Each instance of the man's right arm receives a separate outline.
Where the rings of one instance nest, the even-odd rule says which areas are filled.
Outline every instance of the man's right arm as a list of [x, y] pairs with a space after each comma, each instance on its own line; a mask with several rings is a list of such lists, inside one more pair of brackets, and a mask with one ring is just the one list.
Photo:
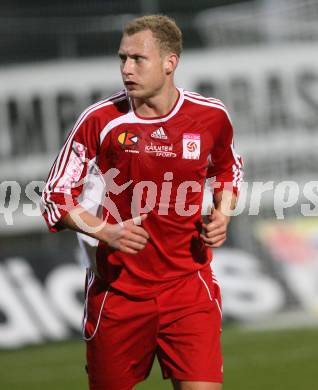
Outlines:
[[149, 237], [143, 227], [137, 226], [146, 216], [139, 217], [139, 221], [132, 219], [119, 224], [108, 224], [98, 217], [91, 213], [82, 206], [78, 200], [83, 191], [84, 184], [88, 174], [89, 167], [95, 164], [97, 155], [99, 153], [100, 143], [99, 135], [101, 126], [97, 118], [90, 116], [86, 117], [83, 113], [68, 137], [55, 162], [51, 169], [48, 177], [47, 184], [42, 195], [42, 212], [50, 231], [55, 232], [64, 228], [68, 228], [85, 234], [96, 239], [104, 242], [108, 245], [116, 249], [127, 253], [134, 254], [144, 247]]
[[76, 206], [71, 210], [62, 218], [60, 222], [62, 226], [78, 232], [83, 233], [89, 236], [105, 243], [113, 248], [129, 254], [135, 254], [144, 248], [149, 238], [148, 234], [142, 226], [138, 226], [147, 218], [146, 214], [142, 215], [141, 217], [127, 220], [119, 224], [108, 224], [100, 218], [90, 213], [80, 206]]

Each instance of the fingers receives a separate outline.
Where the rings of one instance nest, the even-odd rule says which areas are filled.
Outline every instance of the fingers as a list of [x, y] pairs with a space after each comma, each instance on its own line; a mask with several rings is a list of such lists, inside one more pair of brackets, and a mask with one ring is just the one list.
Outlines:
[[215, 236], [211, 237], [213, 238], [208, 238], [203, 234], [200, 235], [201, 238], [204, 242], [206, 246], [214, 248], [220, 247], [226, 240], [226, 234], [222, 234]]
[[139, 252], [136, 250], [132, 249], [128, 247], [124, 247], [119, 249], [121, 250], [119, 251], [129, 254], [136, 254]]
[[228, 225], [229, 219], [218, 210], [216, 209], [214, 209], [212, 214], [209, 217], [209, 223], [204, 225], [205, 229], [207, 226], [210, 230], [219, 228], [219, 227]]
[[112, 246], [122, 252], [128, 253], [131, 254], [136, 254], [143, 249], [147, 243], [147, 239], [139, 235], [132, 233], [128, 231], [122, 230], [118, 235], [118, 237], [114, 239], [111, 245]]
[[205, 232], [201, 234], [201, 237], [207, 247], [218, 247], [222, 245], [226, 240], [227, 226], [228, 223], [226, 218], [216, 209], [213, 210], [209, 217], [209, 223], [203, 223], [202, 226]]
[[213, 229], [206, 229], [204, 233], [204, 236], [208, 238], [210, 238], [218, 236], [224, 234], [226, 234], [226, 227], [222, 226], [221, 227]]
[[128, 231], [122, 231], [122, 236], [119, 241], [119, 247], [118, 249], [126, 253], [136, 254], [144, 248], [148, 241], [148, 239], [147, 239], [141, 235], [133, 233], [134, 232]]
[[211, 213], [208, 217], [209, 222], [217, 222], [224, 223], [228, 224], [230, 219], [229, 217], [225, 215], [220, 211], [219, 210], [214, 208]]
[[141, 243], [137, 241], [127, 239], [123, 239], [122, 238], [121, 243], [122, 248], [128, 248], [133, 250], [138, 251], [142, 250], [145, 246], [146, 243]]
[[136, 225], [141, 225], [141, 221], [142, 223], [148, 216], [148, 214], [143, 214], [143, 215], [127, 220], [124, 222], [123, 222], [122, 226], [129, 231], [137, 235], [139, 235], [143, 237], [147, 240], [149, 239], [149, 235], [146, 230], [142, 227]]
[[[144, 248], [148, 241], [148, 234], [142, 228], [138, 227], [134, 227], [135, 229], [131, 228], [134, 230], [137, 228], [139, 229], [137, 233], [127, 229], [128, 228], [124, 228], [119, 234], [116, 247], [121, 251], [127, 253], [135, 254], [142, 250]], [[141, 232], [143, 234], [138, 234]]]
[[138, 235], [146, 239], [147, 240], [149, 239], [149, 235], [147, 231], [142, 227], [137, 226], [133, 226], [133, 227], [130, 228], [132, 229], [128, 229], [130, 232], [136, 235]]
[[[145, 246], [148, 240], [148, 237], [146, 237], [144, 235], [131, 231], [125, 231], [123, 235], [123, 239], [130, 241], [132, 241], [144, 246]], [[146, 235], [148, 236], [148, 234]]]
[[223, 223], [219, 221], [215, 221], [208, 224], [202, 223], [202, 227], [205, 231], [209, 232], [214, 231], [216, 231], [220, 229], [226, 230], [226, 225]]
[[212, 212], [209, 216], [209, 221], [211, 222], [223, 220], [222, 216], [218, 210], [215, 209], [214, 208]]
[[212, 221], [216, 219], [219, 215], [219, 211], [216, 209], [215, 209], [214, 205], [213, 205], [209, 207], [210, 212], [208, 216], [209, 221]]
[[140, 225], [142, 221], [144, 221], [148, 216], [147, 214], [143, 214], [143, 215], [127, 220], [120, 224], [122, 228], [119, 234], [120, 234], [118, 249], [123, 252], [131, 254], [136, 254], [145, 247], [149, 239], [149, 235], [146, 230], [142, 227], [136, 225]]
[[225, 242], [227, 235], [226, 237], [226, 233], [222, 233], [220, 234], [214, 235], [210, 237], [208, 237], [204, 234], [201, 234], [200, 236], [205, 243], [210, 244], [214, 244], [219, 241], [224, 240]]

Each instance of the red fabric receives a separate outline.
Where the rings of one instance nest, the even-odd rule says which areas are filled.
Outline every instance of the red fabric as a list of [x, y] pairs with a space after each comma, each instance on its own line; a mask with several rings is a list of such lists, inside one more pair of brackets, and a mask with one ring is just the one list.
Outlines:
[[[44, 215], [51, 231], [59, 230], [59, 222], [70, 206], [66, 205], [67, 196], [71, 196], [75, 205], [84, 194], [87, 177], [91, 162], [96, 158], [96, 167], [104, 174], [115, 168], [118, 173], [111, 179], [105, 178], [109, 193], [103, 214], [108, 223], [116, 223], [116, 219], [126, 220], [141, 212], [148, 213], [148, 217], [143, 223], [143, 227], [148, 231], [150, 238], [145, 248], [136, 255], [129, 255], [113, 250], [103, 243], [99, 244], [96, 260], [99, 274], [116, 289], [132, 296], [147, 298], [155, 296], [168, 284], [181, 276], [193, 273], [205, 267], [212, 259], [211, 249], [207, 249], [200, 238], [202, 220], [201, 211], [204, 184], [206, 177], [215, 177], [215, 183], [220, 183], [222, 189], [227, 183], [237, 192], [241, 176], [241, 160], [233, 151], [233, 129], [224, 105], [219, 100], [203, 98], [199, 95], [180, 90], [180, 96], [175, 106], [167, 116], [148, 120], [136, 116], [124, 92], [97, 104], [84, 111], [76, 124], [50, 173], [47, 187], [43, 194]], [[82, 162], [80, 178], [76, 177], [80, 160]], [[125, 190], [119, 191], [120, 186], [127, 186]], [[75, 172], [74, 176], [69, 177], [70, 172]], [[115, 212], [111, 208], [111, 204], [115, 206]], [[85, 152], [80, 152], [83, 145]]]
[[[107, 288], [106, 283], [96, 278], [88, 291], [87, 311], [88, 315], [84, 333], [87, 338], [94, 336], [87, 344], [87, 362], [90, 390], [110, 389], [115, 390], [128, 389], [146, 378], [150, 371], [156, 353], [165, 378], [173, 377], [179, 380], [196, 381], [222, 382], [222, 360], [220, 340], [221, 328], [221, 299], [218, 285], [213, 280], [212, 269], [208, 266], [202, 270], [180, 279], [161, 292], [156, 298], [141, 300], [132, 299], [113, 290], [109, 291], [105, 301], [104, 299]], [[97, 328], [99, 316], [100, 320]]]

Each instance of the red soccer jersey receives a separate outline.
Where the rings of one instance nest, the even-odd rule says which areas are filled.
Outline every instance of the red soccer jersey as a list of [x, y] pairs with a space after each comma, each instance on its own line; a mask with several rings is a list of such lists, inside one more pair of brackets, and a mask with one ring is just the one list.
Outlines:
[[129, 255], [113, 249], [100, 242], [97, 249], [96, 263], [100, 275], [111, 283], [112, 287], [136, 297], [150, 297], [180, 276], [194, 272], [208, 265], [212, 259], [212, 253], [205, 246], [200, 238], [202, 218], [201, 211], [205, 178], [215, 178], [215, 191], [222, 190], [226, 182], [237, 192], [242, 176], [241, 172], [242, 162], [233, 147], [233, 130], [226, 108], [219, 100], [203, 97], [199, 94], [179, 89], [179, 97], [171, 112], [164, 117], [144, 118], [138, 116], [124, 90], [90, 107], [82, 113], [65, 143], [50, 172], [47, 185], [43, 195], [44, 216], [51, 231], [57, 231], [62, 217], [66, 215], [70, 204], [76, 204], [85, 198], [85, 191], [101, 192], [100, 188], [94, 189], [88, 173], [98, 170], [103, 176], [103, 216], [111, 224], [147, 212], [149, 217], [142, 224], [151, 237], [145, 247], [137, 255]]

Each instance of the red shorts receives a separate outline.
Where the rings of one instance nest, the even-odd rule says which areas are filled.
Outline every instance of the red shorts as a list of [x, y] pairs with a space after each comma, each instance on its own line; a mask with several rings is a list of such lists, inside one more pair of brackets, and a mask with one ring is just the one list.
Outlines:
[[222, 382], [222, 361], [220, 340], [221, 330], [221, 304], [220, 289], [209, 266], [202, 270], [177, 280], [170, 288], [161, 292], [155, 299], [137, 300], [108, 288], [105, 283], [92, 274], [87, 282], [85, 310], [83, 327], [87, 348], [87, 367], [90, 390], [129, 390], [137, 383], [145, 379], [150, 372], [155, 355], [157, 355], [164, 378], [173, 377], [178, 380], [197, 381]]

